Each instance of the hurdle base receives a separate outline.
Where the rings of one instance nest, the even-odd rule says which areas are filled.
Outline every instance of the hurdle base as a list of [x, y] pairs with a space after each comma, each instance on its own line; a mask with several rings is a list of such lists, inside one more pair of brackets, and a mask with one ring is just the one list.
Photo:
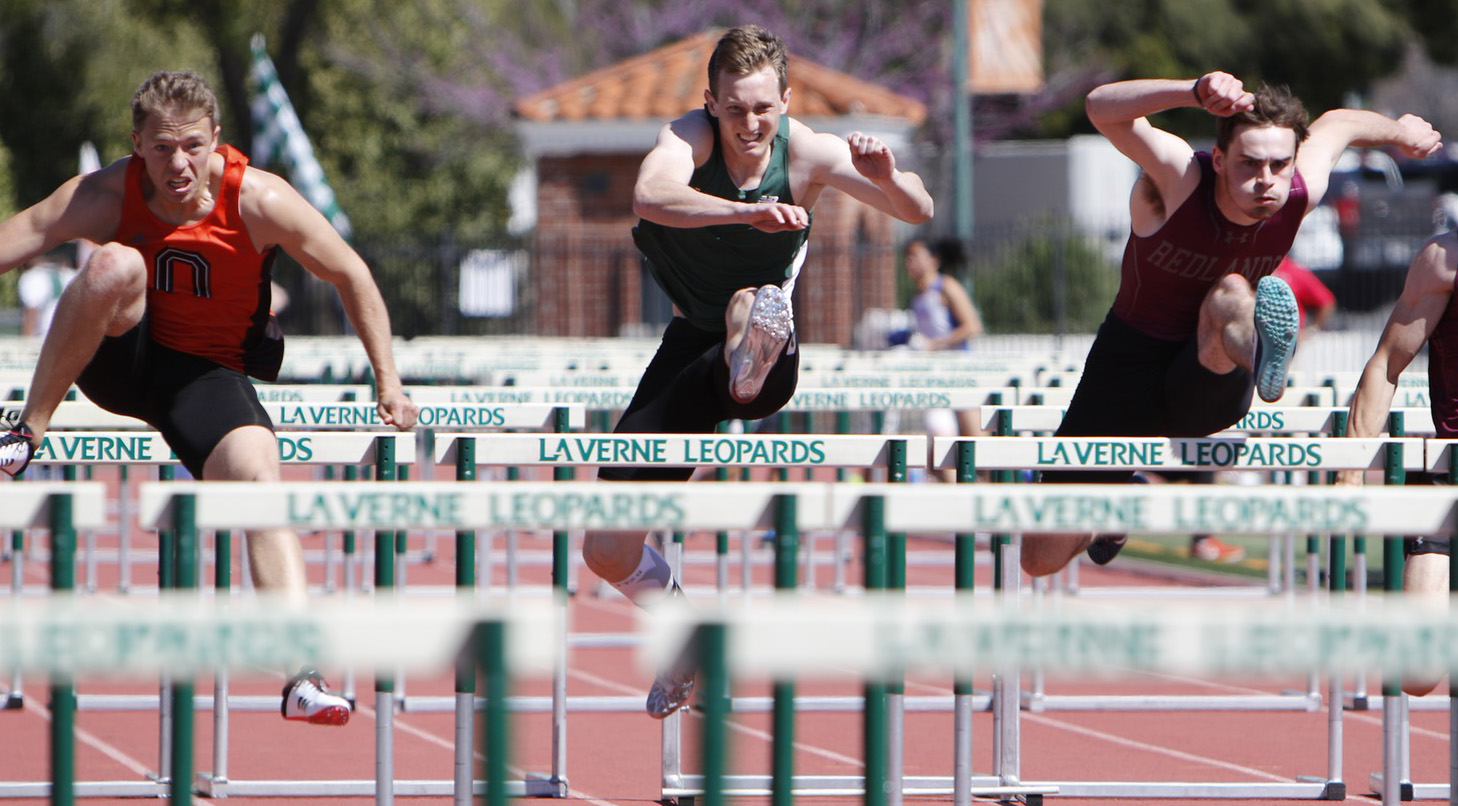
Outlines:
[[1298, 781], [1324, 784], [1320, 800], [1345, 800], [1347, 796], [1347, 788], [1344, 781], [1336, 780], [1329, 780], [1314, 776], [1297, 776]]
[[[1415, 790], [1420, 788], [1426, 791], [1435, 790], [1440, 787], [1443, 791], [1442, 797], [1446, 800], [1448, 785], [1426, 785], [1417, 787], [1410, 781], [1400, 781], [1399, 786], [1399, 799], [1404, 802], [1414, 800]], [[1369, 774], [1369, 785], [1374, 793], [1381, 793], [1384, 789], [1384, 775], [1380, 771]], [[1434, 793], [1431, 797], [1438, 797]]]
[[16, 692], [10, 692], [5, 698], [3, 706], [3, 710], [21, 710], [24, 706], [24, 698], [23, 694]]
[[[366, 797], [373, 798], [376, 794], [376, 782], [371, 779], [333, 780], [232, 780], [214, 777], [209, 771], [196, 774], [196, 792], [201, 796], [220, 799], [231, 797]], [[566, 798], [570, 790], [566, 780], [543, 777], [530, 777], [523, 780], [507, 781], [506, 796], [518, 798], [531, 797]], [[398, 797], [449, 797], [455, 793], [455, 783], [451, 780], [395, 780], [392, 793]], [[486, 795], [486, 781], [472, 780], [472, 797]]]
[[[994, 798], [1004, 802], [1015, 800], [1033, 803], [1032, 798], [1060, 794], [1059, 785], [1047, 783], [1022, 783], [1007, 785], [996, 775], [975, 774], [969, 778], [970, 793], [973, 797]], [[790, 790], [795, 797], [864, 797], [864, 778], [859, 776], [816, 775], [799, 775], [791, 777]], [[677, 775], [672, 782], [666, 782], [661, 791], [661, 803], [689, 806], [705, 794], [703, 775]], [[727, 797], [769, 797], [772, 793], [773, 780], [770, 775], [725, 775], [723, 794]], [[902, 794], [906, 796], [951, 796], [956, 792], [951, 777], [925, 776], [905, 776], [902, 780]]]
[[1314, 713], [1321, 710], [1322, 695], [1302, 692], [1262, 695], [1116, 695], [1109, 696], [1045, 694], [1024, 691], [1021, 696], [1022, 709], [1034, 713], [1061, 711], [1097, 711], [1104, 712], [1237, 710], [1242, 711], [1288, 711]]
[[1166, 799], [1179, 798], [1241, 799], [1256, 798], [1268, 800], [1325, 800], [1329, 790], [1324, 778], [1307, 782], [1293, 781], [1285, 783], [1267, 782], [1146, 782], [1120, 781], [1060, 781], [1022, 782], [1028, 786], [1055, 786], [1060, 796], [1088, 798]]
[[[166, 798], [170, 793], [170, 786], [152, 781], [77, 781], [74, 786], [76, 798], [96, 798], [100, 797], [123, 798]], [[53, 783], [49, 781], [41, 782], [10, 782], [0, 783], [0, 799], [23, 798], [49, 799], [52, 794]]]
[[[1441, 694], [1434, 696], [1404, 696], [1407, 701], [1407, 709], [1411, 712], [1448, 712], [1451, 708], [1450, 698]], [[1383, 708], [1384, 695], [1369, 695], [1366, 699], [1368, 710], [1379, 711]]]

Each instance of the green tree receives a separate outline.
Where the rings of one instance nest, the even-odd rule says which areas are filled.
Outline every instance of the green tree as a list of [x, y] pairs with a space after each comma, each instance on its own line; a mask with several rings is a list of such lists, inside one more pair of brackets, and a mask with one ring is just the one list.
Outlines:
[[1458, 18], [1451, 0], [1392, 0], [1393, 4], [1409, 21], [1432, 60], [1440, 64], [1453, 65], [1458, 64], [1458, 49], [1454, 45], [1458, 40]]
[[976, 283], [974, 295], [989, 333], [1094, 333], [1107, 311], [1118, 288], [1119, 268], [1099, 254], [1098, 249], [1064, 222], [1048, 220], [1026, 228], [1024, 234], [996, 245], [974, 260], [969, 269]]
[[[1042, 118], [1044, 137], [1092, 131], [1082, 111], [1082, 94], [1108, 80], [1148, 77], [1194, 77], [1216, 69], [1230, 72], [1252, 86], [1264, 82], [1289, 85], [1314, 114], [1342, 105], [1351, 92], [1365, 92], [1373, 82], [1400, 69], [1405, 45], [1414, 39], [1415, 13], [1387, 0], [1141, 0], [1112, 4], [1095, 0], [1063, 0], [1045, 5], [1044, 40], [1050, 91], [1063, 91], [1075, 96]], [[1162, 123], [1183, 136], [1211, 137], [1210, 121], [1197, 115], [1171, 115]], [[1421, 5], [1421, 0], [1410, 0], [1409, 6]]]
[[168, 53], [169, 67], [195, 69], [214, 79], [210, 56], [195, 28], [185, 19], [171, 19], [158, 23], [139, 17], [127, 0], [9, 0], [0, 19], [0, 139], [13, 155], [15, 201], [24, 207], [37, 202], [78, 170], [79, 147], [88, 139], [96, 144], [105, 162], [131, 153], [129, 101], [137, 85], [158, 66], [154, 54]]

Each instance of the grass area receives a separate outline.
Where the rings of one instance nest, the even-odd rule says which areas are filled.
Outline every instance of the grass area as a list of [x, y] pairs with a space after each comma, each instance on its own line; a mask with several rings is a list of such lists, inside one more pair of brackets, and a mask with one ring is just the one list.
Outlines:
[[[1221, 563], [1205, 561], [1191, 556], [1188, 538], [1181, 535], [1131, 537], [1121, 555], [1209, 572], [1216, 572], [1251, 578], [1264, 578], [1269, 571], [1271, 547], [1283, 545], [1274, 539], [1263, 536], [1217, 536], [1222, 542], [1243, 547], [1247, 553], [1243, 559], [1234, 563]], [[1369, 538], [1364, 541], [1369, 577], [1369, 586], [1380, 586], [1381, 573], [1383, 566], [1383, 538]], [[1298, 581], [1305, 579], [1308, 540], [1304, 537], [1297, 537], [1294, 555]], [[1327, 540], [1317, 540], [1321, 567], [1326, 566]], [[1356, 540], [1347, 540], [1347, 565], [1350, 570], [1353, 563]]]

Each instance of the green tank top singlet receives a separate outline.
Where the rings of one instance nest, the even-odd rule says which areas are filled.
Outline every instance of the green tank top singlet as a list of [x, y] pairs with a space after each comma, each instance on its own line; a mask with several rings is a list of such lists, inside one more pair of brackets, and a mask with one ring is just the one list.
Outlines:
[[[724, 313], [733, 294], [740, 289], [770, 284], [783, 285], [798, 268], [797, 256], [808, 237], [809, 229], [768, 234], [743, 223], [690, 228], [671, 228], [642, 219], [633, 230], [634, 241], [646, 258], [656, 281], [682, 313], [694, 325], [710, 332], [724, 332]], [[795, 204], [789, 181], [789, 118], [782, 117], [773, 143], [771, 160], [758, 189], [740, 190], [730, 177], [722, 154], [718, 124], [713, 118], [714, 146], [711, 157], [691, 175], [690, 186], [701, 192], [729, 200], [751, 202], [774, 199], [782, 203]]]

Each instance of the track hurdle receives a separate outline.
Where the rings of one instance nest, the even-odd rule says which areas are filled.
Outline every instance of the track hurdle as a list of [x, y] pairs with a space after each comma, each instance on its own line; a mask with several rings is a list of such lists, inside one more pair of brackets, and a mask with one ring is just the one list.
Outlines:
[[[6, 506], [0, 509], [0, 529], [19, 530], [30, 528], [48, 528], [52, 545], [50, 558], [52, 584], [57, 590], [72, 591], [75, 587], [75, 560], [76, 528], [99, 528], [105, 521], [105, 487], [100, 482], [37, 482], [6, 486]], [[60, 806], [70, 806], [78, 795], [75, 783], [75, 689], [72, 676], [58, 673], [51, 676], [49, 703], [51, 713], [50, 736], [51, 781], [37, 787], [36, 796], [47, 797]], [[0, 797], [24, 796], [29, 788], [23, 783], [2, 782], [0, 786]], [[0, 620], [0, 629], [14, 628], [15, 618]], [[0, 646], [13, 644], [13, 638], [0, 639]]]
[[[1296, 528], [1344, 534], [1376, 531], [1441, 535], [1453, 529], [1453, 493], [1441, 489], [1296, 487], [1290, 488], [1248, 488], [1079, 485], [1048, 485], [982, 486], [957, 494], [924, 485], [888, 490], [887, 528], [912, 530], [972, 528], [991, 531], [1084, 533], [1090, 530], [1136, 534], [1156, 534], [1188, 531], [1191, 522], [1225, 510], [1222, 526], [1229, 534], [1270, 534], [1289, 529], [1298, 517], [1307, 521]], [[1339, 776], [1274, 784], [1090, 782], [1048, 782], [1062, 795], [1094, 797], [1190, 797], [1339, 798], [1346, 789]], [[1009, 759], [999, 755], [999, 775], [1019, 779], [1016, 754]], [[847, 498], [876, 492], [873, 485], [868, 489], [843, 493]], [[1339, 698], [1327, 706], [1338, 713]]]
[[[1183, 470], [1331, 471], [1350, 469], [1387, 469], [1396, 466], [1415, 470], [1423, 468], [1424, 446], [1420, 438], [1379, 438], [1364, 440], [1335, 437], [1267, 437], [1232, 434], [1199, 439], [1003, 437], [973, 439], [939, 438], [933, 448], [938, 466], [953, 466], [958, 460], [957, 450], [969, 451], [975, 465], [984, 468]], [[1060, 709], [1147, 709], [1191, 708], [1197, 704], [1184, 697], [1072, 698], [1046, 696], [1036, 684], [1025, 704], [1033, 711]], [[1321, 703], [1314, 679], [1307, 693], [1244, 698], [1220, 697], [1199, 705], [1242, 709], [1315, 711]], [[1175, 533], [1223, 532], [1217, 521], [1188, 523]], [[1068, 593], [1092, 593], [1075, 589]]]
[[[1427, 697], [1413, 698], [1402, 692], [1399, 679], [1389, 675], [1382, 685], [1382, 694], [1377, 697], [1363, 697], [1362, 707], [1367, 708], [1380, 704], [1382, 710], [1383, 748], [1382, 771], [1369, 776], [1370, 787], [1382, 794], [1384, 799], [1403, 800], [1439, 799], [1454, 802], [1455, 794], [1453, 784], [1458, 782], [1458, 689], [1450, 678], [1449, 695], [1446, 702], [1434, 694]], [[1409, 768], [1409, 713], [1414, 710], [1447, 710], [1450, 715], [1450, 734], [1455, 740], [1450, 748], [1450, 767], [1454, 773], [1447, 784], [1413, 782]], [[1458, 483], [1458, 441], [1430, 438], [1425, 441], [1425, 471], [1443, 479], [1449, 489]], [[1401, 589], [1400, 574], [1386, 569], [1401, 568], [1405, 563], [1402, 544], [1403, 537], [1427, 533], [1387, 531], [1383, 543], [1384, 565], [1384, 590], [1397, 591]], [[1458, 566], [1450, 552], [1449, 583], [1450, 596], [1458, 591]], [[1389, 418], [1389, 429], [1397, 433], [1403, 432], [1406, 418], [1399, 410]], [[1406, 480], [1395, 472], [1388, 472], [1386, 481], [1390, 484], [1402, 484]]]
[[[393, 651], [399, 648], [411, 669], [436, 670], [447, 667], [468, 648], [486, 677], [483, 727], [486, 781], [476, 789], [486, 803], [503, 806], [506, 802], [506, 677], [538, 672], [553, 662], [550, 644], [529, 640], [532, 632], [550, 624], [556, 610], [545, 602], [491, 602], [447, 600], [297, 607], [288, 603], [253, 599], [224, 603], [181, 593], [124, 607], [96, 608], [93, 602], [59, 595], [6, 607], [0, 660], [65, 681], [79, 675], [170, 674], [184, 681], [203, 673], [248, 665], [289, 666], [305, 655], [328, 662], [386, 669], [403, 662]], [[53, 719], [52, 779], [41, 785], [54, 803], [70, 806], [77, 796], [91, 796], [89, 784], [76, 781], [69, 745], [74, 743], [74, 720]], [[188, 775], [194, 749], [185, 725], [191, 718], [185, 698], [180, 700], [178, 735], [189, 739], [176, 745], [174, 768], [179, 775], [135, 789], [133, 796], [168, 797], [173, 803], [190, 804], [193, 794]], [[176, 517], [169, 519], [180, 533], [195, 533], [195, 498], [183, 494], [171, 505]], [[312, 787], [326, 791], [330, 782], [317, 782]], [[408, 789], [407, 782], [394, 782], [394, 789]], [[208, 491], [215, 504], [221, 491]]]
[[[738, 608], [697, 613], [656, 624], [648, 645], [662, 647], [651, 655], [663, 659], [674, 642], [667, 638], [695, 628], [701, 635], [704, 687], [714, 691], [726, 690], [730, 676], [798, 675], [807, 678], [853, 667], [872, 678], [906, 669], [956, 674], [975, 668], [1055, 663], [1070, 671], [1106, 671], [1110, 665], [1167, 673], [1219, 670], [1274, 674], [1316, 667], [1348, 671], [1379, 665], [1392, 669], [1415, 669], [1432, 662], [1454, 663], [1452, 646], [1443, 646], [1458, 628], [1450, 615], [1387, 601], [1379, 608], [1293, 606], [1275, 609], [1248, 601], [1224, 610], [1192, 607], [1188, 602], [1164, 601], [1150, 609], [1147, 601], [1104, 601], [1090, 607], [1030, 610], [967, 599], [913, 600], [866, 597], [850, 601], [798, 596]], [[703, 786], [680, 799], [722, 803], [731, 792], [717, 743], [705, 743]], [[1078, 797], [1076, 785], [1023, 783], [1018, 789], [1029, 804], [1041, 803], [1045, 793]], [[869, 770], [864, 802], [882, 804], [886, 800], [870, 788]], [[1214, 795], [1180, 791], [1175, 797], [1238, 797], [1232, 792]]]
[[[32, 460], [32, 464], [107, 465], [123, 462], [131, 465], [158, 466], [160, 475], [177, 466], [177, 459], [159, 433], [146, 430], [114, 431], [80, 431], [48, 430]], [[415, 462], [415, 434], [392, 431], [379, 433], [338, 431], [277, 433], [283, 465], [340, 464], [354, 465], [369, 464], [392, 468], [396, 461]], [[176, 695], [164, 681], [158, 695], [72, 694], [77, 710], [133, 710], [139, 708], [158, 708], [160, 725], [157, 780], [170, 779], [173, 743], [170, 714], [176, 703]], [[277, 709], [277, 698], [229, 697], [226, 675], [219, 676], [213, 697], [188, 698], [188, 708], [212, 708], [215, 722], [214, 771], [200, 774], [223, 797], [227, 782], [228, 714], [231, 709], [272, 711]], [[176, 534], [164, 529], [159, 536], [159, 589], [169, 588], [178, 568], [186, 565], [196, 577], [197, 558], [203, 549], [195, 539], [183, 551], [175, 547]], [[219, 591], [226, 591], [231, 583], [232, 535], [225, 528], [214, 533], [215, 583]], [[88, 782], [86, 790], [96, 796], [135, 794], [142, 781]], [[24, 482], [7, 490], [44, 489], [49, 482]], [[43, 796], [39, 788], [33, 786], [17, 790], [30, 796]], [[128, 586], [131, 592], [150, 593], [151, 589]], [[24, 592], [17, 587], [13, 597], [20, 598]], [[131, 558], [123, 555], [121, 562], [129, 565]]]
[[[181, 494], [198, 494], [196, 521], [202, 527], [263, 528], [268, 525], [284, 525], [299, 529], [314, 527], [427, 528], [635, 528], [645, 513], [650, 513], [667, 528], [751, 528], [768, 522], [764, 513], [777, 496], [824, 496], [824, 486], [814, 486], [802, 491], [799, 485], [750, 483], [689, 489], [690, 485], [663, 483], [652, 485], [606, 485], [559, 482], [452, 483], [396, 482], [385, 487], [369, 482], [340, 483], [322, 482], [310, 485], [238, 484], [234, 483], [143, 485], [143, 512], [149, 523], [161, 518], [169, 500]], [[451, 794], [455, 781], [396, 782], [390, 790], [388, 765], [379, 764], [377, 781], [333, 781], [325, 791], [307, 790], [312, 795], [361, 795], [372, 785], [377, 798], [385, 791], [413, 794]], [[823, 526], [824, 503], [808, 506], [804, 518], [779, 524], [809, 528]], [[273, 782], [271, 791], [262, 791], [263, 783], [230, 794], [281, 794], [298, 789], [294, 783]], [[565, 775], [554, 792], [532, 791], [533, 781], [518, 782], [511, 790], [514, 795], [565, 794]], [[377, 754], [389, 758], [389, 734], [377, 732]], [[212, 502], [214, 492], [227, 494], [226, 506]]]
[[[1337, 429], [1347, 412], [1346, 406], [1271, 406], [1252, 410], [1221, 435], [1241, 433], [1253, 436], [1282, 434], [1286, 435], [1341, 436]], [[1056, 405], [1030, 404], [1023, 405], [986, 405], [981, 408], [980, 417], [984, 430], [995, 432], [1005, 416], [1009, 435], [1052, 434], [1062, 422], [1064, 409]], [[1412, 435], [1430, 435], [1434, 433], [1430, 409], [1396, 407], [1393, 411], [1404, 415], [1408, 433]], [[1038, 393], [1024, 389], [1024, 398]]]
[[[197, 495], [194, 517], [200, 526], [254, 528], [277, 523], [300, 529], [325, 523], [382, 529], [405, 523], [443, 528], [481, 528], [622, 529], [639, 527], [644, 513], [657, 513], [656, 520], [670, 530], [749, 529], [774, 524], [785, 536], [783, 544], [792, 547], [798, 530], [828, 527], [830, 487], [824, 484], [747, 482], [732, 484], [696, 484], [662, 483], [605, 484], [565, 482], [455, 483], [398, 482], [387, 487], [366, 482], [349, 484], [275, 485], [229, 483], [146, 485], [143, 490], [143, 509], [150, 523], [178, 495]], [[811, 779], [793, 774], [794, 683], [783, 681], [776, 686], [775, 767], [770, 788], [787, 795], [844, 794], [856, 791], [843, 786], [827, 790], [815, 788]], [[787, 551], [776, 572], [779, 580], [794, 574], [793, 551]], [[376, 782], [376, 794], [390, 787], [397, 793], [405, 782]], [[408, 782], [411, 788], [425, 794], [431, 782]], [[999, 787], [997, 793], [1036, 791], [1025, 787]], [[229, 497], [226, 514], [213, 498]], [[884, 741], [884, 733], [868, 732], [868, 740]], [[868, 553], [885, 558], [884, 548], [868, 549]], [[347, 782], [331, 782], [331, 795]]]
[[[436, 463], [459, 463], [458, 446], [470, 445], [478, 465], [547, 466], [559, 469], [588, 466], [661, 464], [666, 466], [732, 468], [813, 469], [886, 467], [890, 478], [904, 480], [908, 456], [926, 456], [925, 436], [625, 434], [610, 435], [566, 434], [440, 434], [436, 440]], [[673, 791], [680, 776], [679, 719], [674, 715], [664, 722], [664, 792]], [[799, 562], [791, 558], [789, 570], [781, 566], [798, 552], [798, 532], [792, 538], [776, 532], [776, 582], [790, 579]], [[554, 736], [566, 734], [565, 715], [568, 705], [563, 682], [560, 701], [554, 700]], [[667, 558], [681, 579], [682, 568], [682, 532], [672, 528], [675, 540]], [[727, 580], [727, 541], [718, 541], [719, 580]], [[565, 533], [554, 544], [554, 562], [567, 563]], [[666, 527], [645, 522], [632, 527], [646, 532]], [[642, 703], [619, 702], [619, 707], [636, 711]], [[565, 768], [565, 753], [559, 753], [555, 764]], [[703, 483], [718, 490], [738, 486]], [[899, 556], [904, 557], [904, 536], [900, 536]], [[791, 550], [785, 550], [784, 540], [794, 540]], [[899, 724], [899, 713], [893, 717], [893, 725]]]
[[[1170, 468], [1296, 470], [1386, 469], [1390, 472], [1424, 468], [1423, 440], [1408, 438], [1358, 439], [1230, 436], [1195, 440], [1064, 438], [1006, 438], [966, 441], [980, 466], [1101, 469], [1155, 469]], [[1063, 709], [1166, 709], [1200, 707], [1271, 710], [1318, 710], [1321, 702], [1314, 677], [1306, 694], [1247, 697], [1086, 697], [1050, 696], [1042, 691], [1040, 672], [1034, 674], [1034, 688], [1025, 698], [1025, 705], [1032, 711]], [[1329, 780], [1340, 780], [1340, 712], [1333, 710], [1329, 726]], [[1190, 522], [1175, 532], [1231, 532], [1218, 522]], [[949, 462], [954, 440], [934, 448], [938, 463]], [[1334, 679], [1329, 694], [1332, 703], [1342, 702], [1340, 679]], [[1334, 566], [1330, 581], [1334, 588], [1342, 576]], [[1333, 562], [1341, 553], [1339, 540], [1333, 540]], [[1040, 531], [1058, 530], [1055, 525], [1036, 529]], [[1332, 529], [1315, 529], [1319, 532], [1334, 533]]]

